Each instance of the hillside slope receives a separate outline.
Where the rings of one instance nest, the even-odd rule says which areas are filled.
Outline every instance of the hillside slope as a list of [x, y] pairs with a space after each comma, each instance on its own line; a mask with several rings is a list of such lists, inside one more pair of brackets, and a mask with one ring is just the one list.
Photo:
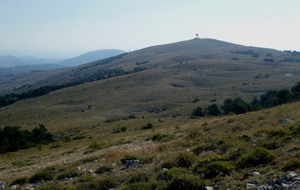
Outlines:
[[[150, 69], [163, 67], [169, 65], [184, 63], [200, 63], [203, 61], [220, 62], [224, 61], [234, 64], [238, 63], [252, 65], [254, 68], [258, 66], [262, 69], [260, 72], [264, 78], [264, 72], [268, 72], [270, 66], [277, 68], [279, 64], [281, 72], [286, 74], [297, 75], [299, 70], [295, 69], [298, 65], [299, 56], [294, 56], [290, 53], [277, 51], [276, 50], [261, 48], [249, 47], [238, 45], [211, 39], [194, 39], [170, 44], [151, 47], [135, 51], [127, 54], [104, 60], [97, 61], [74, 67], [51, 71], [31, 73], [26, 75], [22, 75], [11, 77], [0, 77], [0, 93], [14, 92], [17, 93], [47, 85], [55, 85], [82, 80], [91, 76], [96, 76], [100, 71], [118, 68], [127, 71], [131, 71], [135, 69]], [[226, 70], [235, 70], [240, 68], [228, 68], [222, 67]]]

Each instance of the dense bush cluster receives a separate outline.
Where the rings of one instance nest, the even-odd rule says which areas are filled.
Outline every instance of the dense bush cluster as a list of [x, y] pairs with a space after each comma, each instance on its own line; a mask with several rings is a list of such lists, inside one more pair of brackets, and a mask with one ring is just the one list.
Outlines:
[[197, 107], [192, 113], [192, 117], [203, 117], [207, 115], [210, 116], [217, 116], [222, 114], [226, 115], [232, 113], [237, 114], [241, 114], [252, 111], [257, 111], [262, 109], [269, 108], [284, 104], [291, 102], [298, 101], [300, 100], [300, 81], [289, 90], [287, 89], [279, 90], [280, 91], [274, 90], [270, 90], [263, 94], [258, 98], [254, 97], [250, 104], [248, 103], [241, 98], [230, 99], [230, 98], [226, 99], [223, 103], [223, 105], [219, 108], [215, 103], [203, 109], [202, 107]]
[[33, 147], [40, 144], [46, 144], [53, 141], [53, 136], [51, 133], [47, 132], [47, 130], [44, 125], [40, 124], [39, 127], [34, 128], [32, 131], [25, 130], [21, 130], [20, 127], [15, 126], [13, 127], [7, 126], [2, 129], [1, 127], [0, 129], [0, 153], [10, 152], [28, 148]]

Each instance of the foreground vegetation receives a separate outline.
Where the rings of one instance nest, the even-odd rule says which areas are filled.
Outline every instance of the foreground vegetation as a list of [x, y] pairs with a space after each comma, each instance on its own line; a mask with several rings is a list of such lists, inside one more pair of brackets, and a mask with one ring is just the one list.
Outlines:
[[[55, 135], [59, 139], [48, 145], [44, 145], [40, 148], [32, 148], [18, 152], [0, 155], [1, 160], [3, 164], [0, 173], [8, 186], [16, 185], [22, 188], [30, 186], [40, 189], [176, 189], [202, 189], [206, 186], [212, 186], [217, 189], [238, 188], [244, 189], [246, 182], [258, 177], [250, 175], [253, 171], [260, 172], [259, 181], [263, 183], [269, 180], [263, 176], [267, 174], [275, 178], [280, 176], [287, 171], [300, 172], [300, 136], [299, 103], [294, 103], [256, 112], [238, 115], [223, 116], [196, 120], [183, 118], [165, 118], [155, 119], [147, 115], [139, 115], [125, 119], [108, 120], [93, 127], [89, 126], [76, 130], [63, 132]], [[139, 160], [139, 165], [127, 168], [125, 164], [126, 160]], [[290, 122], [282, 123], [281, 119], [290, 118]]]

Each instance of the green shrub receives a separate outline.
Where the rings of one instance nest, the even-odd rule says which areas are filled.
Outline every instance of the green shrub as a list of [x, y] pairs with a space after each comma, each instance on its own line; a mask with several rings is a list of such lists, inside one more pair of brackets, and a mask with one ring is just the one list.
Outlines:
[[92, 182], [96, 179], [94, 178], [96, 177], [88, 175], [80, 178], [79, 179], [78, 181], [82, 183]]
[[156, 133], [158, 134], [154, 134], [152, 138], [153, 141], [158, 141], [165, 142], [173, 139], [177, 136], [170, 134], [164, 135], [166, 134], [162, 135], [161, 133]]
[[29, 178], [25, 176], [26, 177], [21, 177], [14, 180], [10, 185], [10, 186], [15, 185], [23, 185], [29, 182]]
[[289, 129], [292, 133], [294, 136], [299, 136], [300, 134], [300, 125], [296, 126], [291, 126]]
[[98, 158], [97, 156], [90, 156], [92, 157], [87, 157], [81, 160], [81, 162], [85, 163], [92, 162], [99, 159]]
[[96, 182], [91, 182], [87, 183], [82, 183], [78, 185], [77, 186], [76, 190], [99, 190], [99, 184]]
[[105, 178], [101, 178], [99, 182], [99, 186], [98, 186], [97, 190], [105, 190], [117, 187], [120, 183], [119, 179], [115, 177], [103, 177]]
[[222, 161], [225, 159], [221, 156], [217, 155], [209, 155], [198, 161], [194, 169], [195, 173], [196, 172], [200, 169], [203, 168], [209, 164], [216, 161]]
[[58, 175], [57, 179], [60, 180], [64, 180], [66, 178], [72, 178], [80, 176], [78, 175], [80, 174], [76, 171], [72, 170], [68, 170], [66, 171], [65, 171]]
[[199, 129], [193, 129], [195, 130], [191, 130], [187, 136], [187, 139], [192, 139], [193, 140], [203, 136], [203, 131], [202, 131]]
[[278, 130], [273, 130], [269, 131], [268, 136], [271, 137], [283, 137], [291, 133], [287, 130], [285, 129], [276, 129]]
[[54, 177], [54, 173], [51, 171], [43, 171], [39, 172], [32, 176], [29, 180], [30, 183], [34, 183], [42, 181], [49, 181], [53, 179]]
[[48, 185], [44, 185], [38, 188], [37, 190], [62, 190], [63, 189], [61, 185], [55, 184], [46, 184]]
[[113, 169], [114, 168], [110, 165], [103, 165], [99, 167], [96, 171], [97, 174], [101, 174], [107, 172], [111, 172]]
[[230, 174], [235, 168], [235, 166], [232, 162], [228, 161], [216, 161], [214, 162], [213, 162], [204, 167], [203, 173], [205, 178], [211, 178], [215, 177], [219, 174], [222, 173], [226, 175]]
[[191, 167], [196, 160], [196, 158], [193, 154], [185, 152], [182, 152], [177, 155], [175, 159], [176, 165], [178, 167], [188, 168]]
[[273, 150], [278, 148], [283, 145], [282, 141], [278, 140], [277, 140], [271, 139], [273, 140], [266, 141], [262, 143], [260, 143], [260, 146], [270, 150]]
[[286, 162], [282, 169], [285, 171], [292, 171], [300, 168], [300, 159], [298, 158], [293, 158], [289, 160], [288, 160], [287, 164]]
[[175, 178], [167, 184], [166, 190], [200, 190], [204, 190], [206, 185], [206, 182], [202, 180], [198, 177], [193, 175], [182, 175]]
[[144, 182], [148, 182], [150, 178], [148, 173], [138, 172], [129, 174], [130, 176], [130, 177], [127, 183], [129, 184], [136, 183]]
[[143, 182], [138, 182], [140, 183], [136, 183], [130, 184], [122, 188], [122, 190], [151, 190], [151, 183]]
[[146, 125], [141, 128], [142, 129], [152, 129], [153, 128], [153, 124], [151, 123], [147, 123]]
[[179, 177], [177, 176], [188, 174], [188, 171], [186, 169], [182, 168], [174, 168], [167, 170], [158, 172], [156, 175], [156, 179], [158, 180], [169, 181], [176, 177]]
[[193, 152], [197, 155], [201, 154], [203, 151], [207, 151], [216, 150], [217, 146], [216, 147], [215, 143], [211, 142], [207, 142], [209, 143], [198, 145], [195, 149], [194, 147]]
[[237, 148], [229, 152], [228, 159], [232, 161], [234, 161], [238, 160], [241, 156], [247, 152], [248, 151], [244, 148], [240, 147], [238, 148]]
[[77, 136], [72, 139], [74, 140], [78, 140], [85, 139], [87, 137], [83, 136]]
[[239, 168], [243, 168], [247, 167], [256, 166], [261, 164], [265, 164], [272, 161], [275, 157], [275, 156], [272, 152], [267, 149], [259, 147], [252, 151], [248, 153], [241, 156], [237, 163], [237, 165]]
[[105, 147], [105, 143], [103, 142], [93, 142], [89, 145], [89, 149], [96, 150], [97, 150], [101, 149]]

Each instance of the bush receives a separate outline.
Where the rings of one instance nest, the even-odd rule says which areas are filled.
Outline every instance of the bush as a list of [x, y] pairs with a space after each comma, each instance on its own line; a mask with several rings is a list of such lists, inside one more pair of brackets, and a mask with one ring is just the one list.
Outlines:
[[59, 190], [63, 189], [61, 185], [55, 184], [47, 184], [49, 185], [45, 185], [38, 188], [37, 190]]
[[205, 115], [205, 113], [203, 109], [204, 108], [198, 107], [194, 110], [193, 111], [191, 115], [192, 119], [194, 117], [204, 117]]
[[158, 134], [153, 135], [152, 140], [154, 141], [158, 141], [165, 142], [173, 139], [177, 136], [170, 134], [164, 135], [166, 134], [162, 135], [161, 133], [156, 133]]
[[92, 176], [88, 175], [89, 176], [85, 176], [80, 178], [79, 179], [78, 181], [82, 183], [93, 182], [95, 178], [96, 177]]
[[188, 174], [188, 171], [186, 169], [180, 168], [174, 168], [167, 170], [158, 172], [156, 176], [157, 181], [158, 180], [169, 181], [176, 177], [179, 177], [177, 176]]
[[209, 155], [211, 156], [207, 156], [202, 159], [198, 161], [194, 169], [194, 170], [197, 174], [201, 168], [203, 168], [209, 164], [216, 161], [222, 161], [225, 159], [221, 156], [217, 155]]
[[129, 175], [131, 175], [131, 176], [127, 183], [130, 184], [144, 182], [148, 182], [150, 178], [148, 173], [137, 172]]
[[167, 185], [166, 190], [200, 190], [204, 190], [206, 185], [206, 182], [200, 179], [199, 177], [191, 175], [182, 175], [175, 178]]
[[17, 185], [23, 185], [27, 183], [28, 183], [29, 179], [29, 178], [25, 176], [26, 177], [21, 177], [14, 180], [10, 185], [10, 186]]
[[120, 184], [120, 182], [118, 178], [114, 177], [103, 177], [105, 178], [101, 178], [99, 182], [99, 188], [98, 186], [97, 190], [105, 190], [109, 189], [114, 188]]
[[130, 184], [122, 188], [122, 190], [151, 190], [151, 183], [143, 182], [138, 182], [140, 183], [136, 183]]
[[196, 160], [196, 157], [192, 154], [184, 152], [180, 153], [179, 153], [175, 159], [176, 165], [178, 167], [188, 168], [191, 167]]
[[53, 179], [54, 177], [54, 175], [52, 171], [43, 171], [39, 172], [32, 176], [29, 180], [30, 183], [34, 183], [44, 181], [49, 181]]
[[58, 176], [57, 179], [60, 180], [64, 180], [66, 178], [72, 178], [80, 176], [78, 175], [80, 174], [76, 171], [72, 170], [68, 170], [66, 171], [65, 171]]
[[152, 129], [153, 128], [153, 124], [151, 123], [147, 123], [146, 125], [141, 128], [142, 129]]
[[103, 174], [101, 173], [111, 172], [113, 169], [114, 168], [110, 165], [103, 165], [99, 167], [96, 171], [97, 174]]
[[81, 160], [81, 162], [85, 163], [92, 162], [98, 159], [98, 157], [96, 156], [90, 156], [92, 157], [88, 157]]
[[247, 152], [248, 151], [244, 148], [239, 147], [239, 148], [233, 150], [229, 153], [228, 158], [229, 160], [234, 161], [238, 160], [241, 156]]
[[284, 165], [282, 169], [285, 171], [292, 171], [300, 168], [300, 159], [298, 158], [293, 158], [291, 159]]
[[208, 142], [210, 143], [202, 144], [193, 149], [193, 152], [197, 155], [201, 154], [201, 152], [205, 151], [216, 150], [217, 147], [216, 146], [213, 142]]
[[214, 162], [213, 162], [204, 167], [203, 173], [205, 178], [211, 178], [215, 177], [221, 173], [225, 174], [226, 175], [230, 174], [235, 168], [235, 166], [232, 162], [226, 161], [216, 161]]
[[261, 164], [265, 164], [271, 161], [275, 158], [275, 156], [272, 152], [267, 149], [259, 147], [252, 151], [244, 155], [243, 154], [239, 160], [238, 159], [237, 165], [239, 168], [243, 168], [247, 167], [256, 166]]

